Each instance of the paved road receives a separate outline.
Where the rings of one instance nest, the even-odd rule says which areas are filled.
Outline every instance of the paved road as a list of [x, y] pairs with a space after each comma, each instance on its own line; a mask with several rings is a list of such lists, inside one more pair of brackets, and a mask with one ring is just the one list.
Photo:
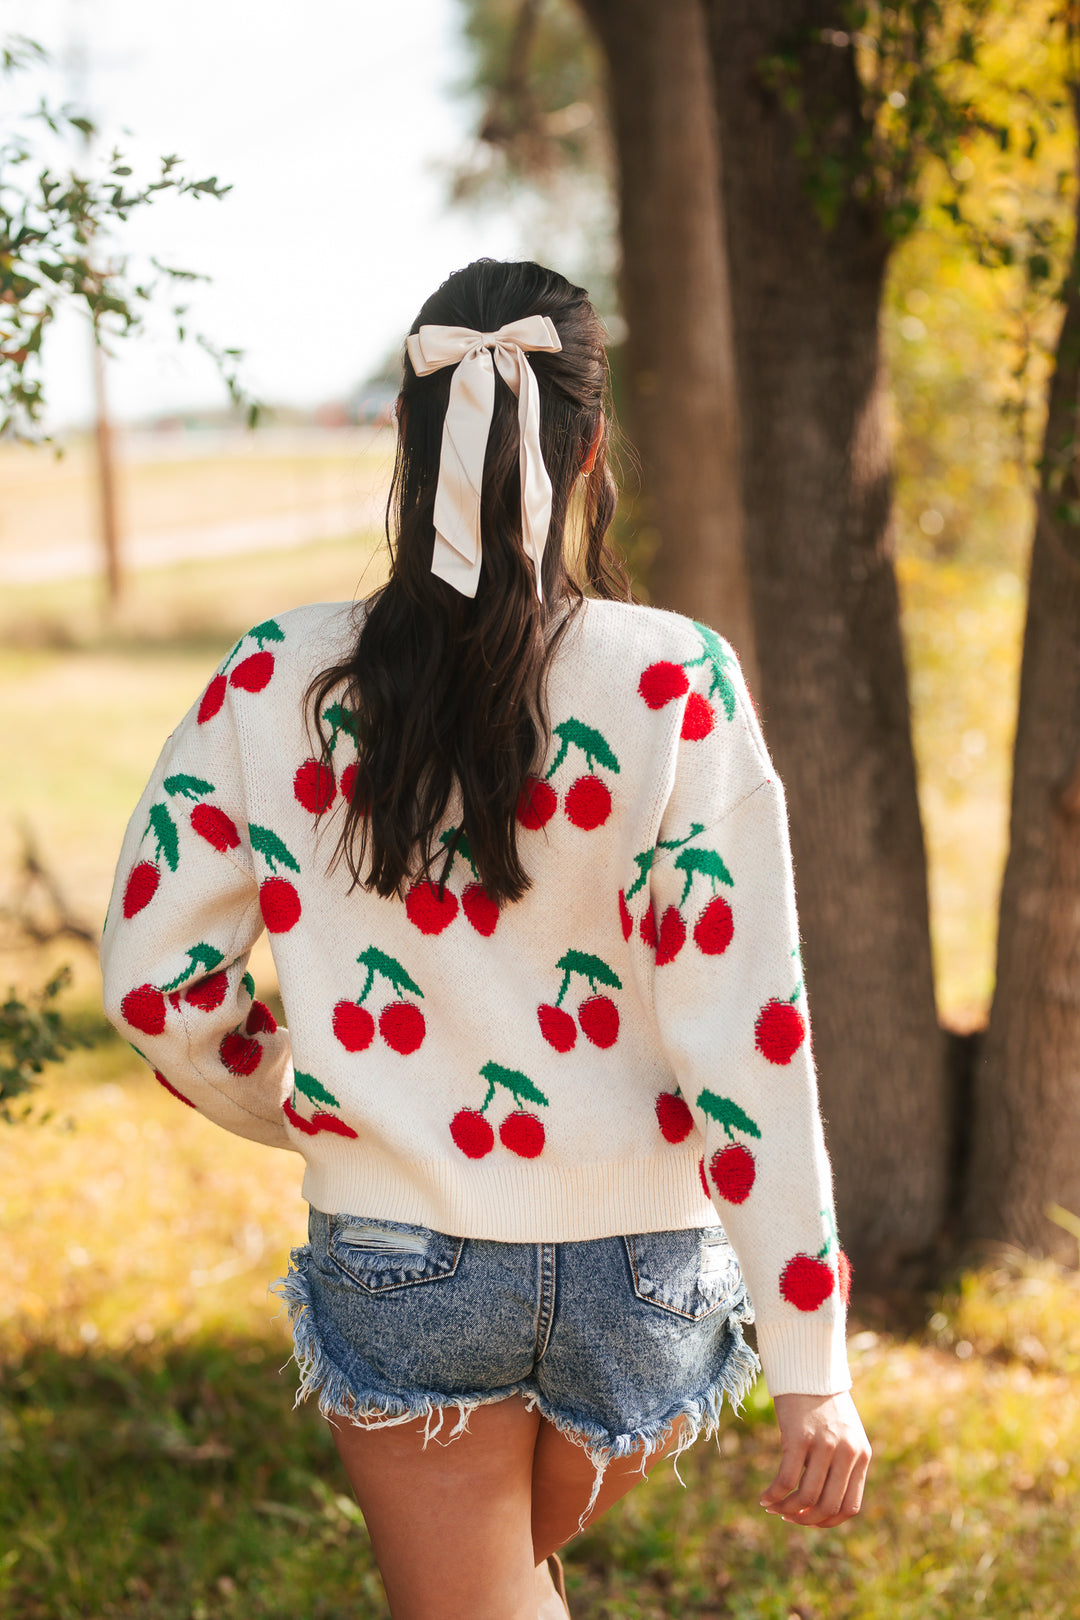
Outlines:
[[[320, 503], [309, 508], [249, 519], [166, 530], [123, 538], [124, 566], [135, 570], [165, 566], [179, 562], [269, 550], [289, 550], [314, 541], [341, 538], [356, 533], [382, 532], [384, 511], [383, 499], [372, 496], [332, 506]], [[86, 541], [0, 558], [0, 583], [23, 585], [94, 576], [102, 570], [101, 552], [93, 542]]]

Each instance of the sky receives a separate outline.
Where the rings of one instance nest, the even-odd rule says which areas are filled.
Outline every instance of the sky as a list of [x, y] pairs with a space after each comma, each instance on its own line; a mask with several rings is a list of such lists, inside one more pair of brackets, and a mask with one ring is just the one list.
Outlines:
[[[172, 0], [0, 0], [0, 32], [29, 34], [57, 60], [51, 75], [22, 75], [8, 84], [5, 101], [31, 105], [38, 91], [85, 104], [101, 127], [104, 152], [116, 141], [149, 179], [161, 154], [179, 153], [193, 178], [214, 174], [234, 188], [225, 200], [167, 200], [149, 209], [114, 246], [208, 274], [213, 282], [188, 294], [194, 326], [216, 343], [245, 349], [244, 379], [264, 401], [311, 405], [338, 398], [373, 371], [398, 345], [424, 299], [448, 273], [482, 254], [506, 259], [524, 254], [525, 225], [507, 208], [480, 213], [447, 207], [446, 168], [468, 148], [474, 107], [451, 91], [466, 69], [456, 0]], [[122, 419], [222, 404], [225, 392], [209, 360], [191, 346], [177, 346], [163, 312], [146, 337], [126, 346], [109, 367], [110, 407]], [[84, 322], [73, 316], [57, 324], [45, 371], [53, 425], [87, 419], [91, 400], [89, 341]]]

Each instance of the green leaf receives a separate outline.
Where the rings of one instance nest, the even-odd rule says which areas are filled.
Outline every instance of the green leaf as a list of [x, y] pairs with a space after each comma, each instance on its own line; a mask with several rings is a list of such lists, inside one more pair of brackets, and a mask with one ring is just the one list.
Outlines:
[[248, 635], [252, 638], [257, 640], [261, 649], [266, 641], [283, 642], [285, 637], [275, 619], [269, 619], [250, 629]]
[[336, 701], [323, 712], [322, 718], [331, 728], [331, 735], [328, 747], [333, 753], [339, 734], [343, 731], [358, 743], [358, 719], [355, 713]]
[[156, 804], [150, 808], [148, 830], [153, 832], [157, 847], [158, 856], [164, 858], [171, 871], [176, 872], [179, 861], [179, 840], [176, 826], [166, 805]]
[[183, 774], [166, 777], [163, 784], [165, 791], [171, 796], [181, 795], [186, 798], [195, 799], [214, 791], [214, 785], [197, 777]]
[[572, 717], [553, 728], [554, 734], [559, 736], [564, 746], [561, 754], [565, 754], [566, 745], [574, 744], [585, 753], [590, 769], [596, 761], [615, 773], [619, 773], [618, 761], [601, 733]]
[[548, 1098], [520, 1071], [511, 1070], [493, 1062], [488, 1062], [481, 1068], [480, 1073], [491, 1085], [498, 1084], [510, 1091], [517, 1101], [528, 1101], [540, 1106], [548, 1106]]
[[168, 993], [176, 989], [193, 975], [196, 969], [201, 967], [204, 972], [211, 972], [219, 967], [224, 958], [222, 952], [204, 942], [200, 942], [186, 951], [190, 963], [174, 980], [160, 986], [163, 993]]
[[722, 882], [730, 886], [734, 886], [734, 880], [718, 852], [708, 849], [685, 848], [674, 859], [674, 867], [689, 874], [700, 874]]
[[378, 973], [385, 977], [398, 989], [406, 989], [423, 999], [423, 992], [400, 963], [392, 957], [372, 946], [367, 948], [358, 956], [357, 961], [366, 967], [372, 973]]
[[274, 871], [277, 865], [281, 865], [299, 874], [300, 867], [282, 841], [271, 830], [249, 823], [249, 839], [252, 849], [262, 854]]
[[250, 972], [245, 972], [242, 977], [241, 984], [251, 998], [254, 999], [255, 993], [255, 982]]
[[761, 1132], [756, 1123], [732, 1100], [718, 1095], [707, 1089], [703, 1089], [697, 1099], [697, 1105], [707, 1116], [723, 1126], [730, 1137], [735, 1127], [753, 1138], [761, 1138]]
[[314, 1077], [298, 1070], [294, 1070], [294, 1079], [296, 1088], [314, 1102], [324, 1104], [336, 1108], [340, 1107], [339, 1100], [330, 1092]]
[[603, 960], [594, 955], [571, 949], [560, 958], [556, 965], [562, 971], [580, 973], [592, 982], [599, 982], [618, 989], [622, 988], [621, 980]]

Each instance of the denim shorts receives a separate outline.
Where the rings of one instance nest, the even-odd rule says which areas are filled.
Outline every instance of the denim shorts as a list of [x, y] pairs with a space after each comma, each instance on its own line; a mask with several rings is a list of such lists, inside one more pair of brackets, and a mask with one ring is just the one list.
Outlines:
[[416, 1225], [310, 1209], [308, 1244], [292, 1252], [289, 1274], [272, 1286], [289, 1307], [300, 1379], [297, 1401], [314, 1394], [323, 1415], [371, 1427], [422, 1420], [426, 1439], [438, 1437], [449, 1411], [458, 1416], [446, 1439], [462, 1433], [474, 1408], [518, 1394], [587, 1452], [597, 1472], [593, 1498], [609, 1461], [640, 1452], [642, 1463], [665, 1444], [675, 1421], [684, 1420], [675, 1455], [718, 1429], [724, 1393], [737, 1409], [761, 1367], [741, 1330], [754, 1316], [735, 1254], [720, 1225], [550, 1244], [464, 1239]]

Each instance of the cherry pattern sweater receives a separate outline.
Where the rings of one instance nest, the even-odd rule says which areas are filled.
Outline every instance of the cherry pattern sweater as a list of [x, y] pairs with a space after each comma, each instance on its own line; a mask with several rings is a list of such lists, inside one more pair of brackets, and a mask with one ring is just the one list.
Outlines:
[[[738, 1255], [757, 1316], [758, 1346], [771, 1392], [835, 1393], [850, 1386], [843, 1338], [848, 1267], [839, 1247], [810, 1044], [784, 800], [733, 652], [714, 632], [672, 613], [591, 600], [574, 616], [550, 667], [551, 748], [518, 802], [518, 845], [533, 885], [521, 901], [496, 907], [479, 883], [465, 836], [459, 836], [444, 891], [417, 881], [402, 900], [355, 889], [331, 857], [356, 774], [352, 716], [340, 700], [323, 711], [334, 746], [330, 766], [314, 759], [302, 707], [308, 681], [349, 649], [364, 611], [349, 604], [310, 605], [256, 625], [236, 646], [167, 743], [125, 837], [102, 948], [108, 1014], [172, 1094], [230, 1131], [305, 1156], [304, 1195], [316, 1208], [426, 1225], [455, 1235], [510, 1241], [560, 1241], [722, 1223]], [[289, 1030], [255, 997], [247, 957], [264, 926], [269, 933]], [[450, 803], [443, 839], [459, 827], [460, 803]]]

